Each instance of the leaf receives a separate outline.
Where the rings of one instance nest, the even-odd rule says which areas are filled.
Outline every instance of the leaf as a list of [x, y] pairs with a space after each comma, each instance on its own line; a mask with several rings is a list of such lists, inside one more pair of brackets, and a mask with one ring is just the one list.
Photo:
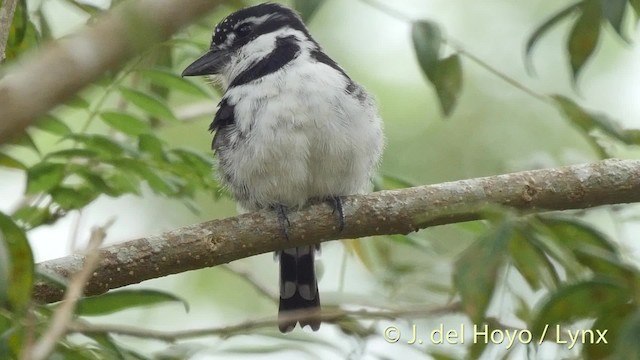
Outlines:
[[574, 25], [570, 32], [567, 48], [569, 55], [571, 68], [572, 68], [574, 82], [576, 82], [582, 69], [595, 50], [600, 36], [601, 8], [599, 0], [583, 0], [582, 13]]
[[18, 169], [21, 170], [25, 170], [28, 168], [23, 163], [8, 155], [4, 153], [0, 153], [0, 166], [8, 168]]
[[65, 102], [64, 105], [70, 107], [83, 110], [83, 109], [87, 109], [90, 107], [90, 103], [86, 100], [80, 96], [76, 94]]
[[325, 1], [326, 0], [294, 0], [294, 7], [296, 11], [300, 14], [305, 23], [308, 23], [316, 12]]
[[130, 114], [119, 112], [108, 111], [100, 113], [100, 116], [105, 123], [114, 129], [128, 135], [137, 136], [151, 131], [150, 125], [146, 122]]
[[72, 133], [71, 128], [65, 123], [61, 120], [51, 115], [45, 115], [42, 119], [37, 122], [35, 126], [39, 129], [50, 133], [54, 135], [62, 136], [66, 136]]
[[535, 245], [535, 241], [530, 241], [533, 237], [533, 235], [524, 236], [521, 232], [527, 230], [521, 230], [514, 235], [509, 242], [509, 248], [511, 259], [515, 267], [524, 278], [533, 290], [537, 290], [543, 285], [549, 288], [554, 288], [559, 282], [559, 278], [553, 265], [542, 250]]
[[531, 54], [535, 44], [539, 41], [542, 36], [548, 32], [551, 28], [570, 15], [578, 10], [582, 6], [582, 1], [579, 1], [565, 8], [554, 15], [537, 28], [529, 38], [526, 45], [526, 52], [527, 66], [530, 71], [534, 70], [531, 60]]
[[13, 219], [21, 226], [27, 229], [31, 229], [38, 226], [50, 222], [48, 221], [53, 217], [48, 207], [24, 206], [17, 210], [13, 215]]
[[574, 252], [578, 261], [596, 274], [596, 276], [609, 276], [628, 283], [632, 284], [640, 278], [636, 270], [632, 267], [623, 263], [619, 257], [592, 247], [576, 248]]
[[38, 154], [40, 154], [40, 151], [34, 141], [30, 134], [26, 132], [24, 132], [13, 139], [9, 141], [10, 144], [27, 148], [32, 150]]
[[458, 98], [462, 87], [462, 69], [460, 59], [458, 55], [452, 55], [444, 59], [440, 60], [440, 50], [442, 43], [442, 35], [438, 26], [434, 23], [426, 21], [413, 22], [412, 29], [412, 37], [413, 43], [419, 63], [423, 72], [427, 78], [434, 86], [444, 115], [449, 116], [454, 108]]
[[196, 152], [185, 149], [172, 149], [170, 153], [177, 156], [192, 169], [195, 173], [201, 177], [205, 177], [207, 176], [212, 177], [213, 169], [213, 163], [212, 159], [201, 154]]
[[71, 149], [66, 149], [49, 153], [45, 157], [45, 159], [60, 158], [69, 161], [75, 158], [93, 159], [99, 155], [96, 151], [88, 149], [69, 148]]
[[94, 151], [99, 154], [108, 157], [106, 158], [118, 157], [122, 155], [127, 150], [123, 145], [112, 139], [108, 137], [102, 135], [72, 134], [68, 138], [75, 140], [83, 144], [86, 148]]
[[138, 137], [138, 148], [140, 152], [146, 153], [152, 156], [156, 160], [163, 162], [167, 160], [167, 156], [166, 156], [162, 142], [155, 135], [147, 134], [143, 134]]
[[640, 334], [640, 310], [636, 310], [635, 314], [634, 314], [627, 319], [623, 325], [619, 338], [615, 345], [615, 359], [640, 359], [640, 343], [638, 340], [638, 334]]
[[629, 2], [631, 5], [633, 9], [636, 14], [636, 16], [640, 16], [640, 0], [629, 0]]
[[34, 194], [40, 192], [47, 192], [60, 184], [65, 176], [66, 168], [64, 164], [45, 162], [41, 162], [36, 164], [27, 170], [27, 187], [26, 192], [29, 194]]
[[538, 334], [542, 335], [545, 325], [550, 325], [570, 323], [582, 319], [603, 316], [607, 316], [608, 312], [616, 308], [625, 304], [629, 299], [630, 291], [623, 284], [606, 279], [595, 279], [565, 286], [550, 294], [543, 302], [538, 312], [533, 324], [532, 333]]
[[417, 186], [413, 183], [408, 181], [394, 175], [386, 174], [382, 174], [381, 189], [402, 189]]
[[135, 177], [127, 175], [119, 171], [108, 174], [103, 178], [107, 184], [111, 189], [118, 194], [129, 194], [141, 195], [140, 189], [140, 185], [139, 181]]
[[[0, 230], [0, 304], [5, 304], [7, 297], [8, 286], [10, 277], [10, 262], [8, 250], [5, 244], [3, 236]], [[2, 320], [0, 317], [0, 334], [2, 334], [5, 329], [2, 325]], [[3, 353], [0, 349], [0, 355]], [[1, 343], [0, 347], [2, 347]]]
[[600, 3], [604, 17], [612, 26], [616, 32], [622, 39], [627, 40], [623, 30], [623, 24], [626, 10], [627, 6], [627, 0], [600, 0]]
[[15, 59], [25, 52], [37, 46], [40, 39], [40, 35], [35, 25], [30, 21], [28, 13], [27, 0], [18, 0], [9, 32], [9, 36], [7, 40], [6, 53], [6, 59], [11, 60]]
[[30, 303], [34, 276], [34, 261], [31, 249], [25, 233], [7, 216], [0, 212], [0, 228], [1, 238], [8, 253], [9, 257], [9, 278], [7, 290], [7, 296], [8, 302], [14, 312], [21, 313], [26, 311]]
[[457, 290], [460, 294], [464, 310], [473, 322], [480, 324], [484, 318], [486, 310], [493, 296], [499, 271], [506, 259], [506, 253], [508, 242], [513, 233], [512, 225], [504, 221], [494, 229], [481, 237], [464, 251], [459, 259], [455, 262], [454, 283]]
[[122, 158], [110, 160], [112, 164], [121, 170], [130, 171], [147, 182], [150, 187], [154, 192], [170, 196], [175, 195], [178, 190], [175, 185], [166, 180], [162, 177], [154, 172], [147, 164], [132, 159]]
[[[619, 338], [624, 326], [624, 322], [631, 317], [636, 309], [636, 306], [632, 304], [625, 304], [608, 312], [606, 316], [599, 316], [590, 328], [595, 334], [597, 330], [602, 331], [607, 330], [606, 338], [608, 343], [599, 342], [599, 343], [589, 341], [584, 344], [582, 350], [583, 358], [588, 360], [605, 359], [613, 359], [611, 356], [615, 350], [616, 343]], [[622, 359], [627, 359], [623, 357]]]
[[450, 116], [456, 104], [462, 88], [462, 68], [459, 55], [452, 55], [440, 61], [438, 64], [433, 83], [436, 89], [442, 110], [445, 116]]
[[125, 87], [120, 87], [119, 90], [122, 96], [136, 106], [150, 115], [161, 119], [177, 121], [177, 120], [169, 107], [160, 99], [155, 96], [133, 89]]
[[599, 154], [601, 158], [605, 158], [609, 157], [599, 144], [590, 136], [590, 132], [595, 129], [599, 129], [607, 134], [625, 142], [630, 140], [627, 133], [620, 129], [618, 124], [603, 116], [595, 115], [588, 112], [570, 99], [560, 95], [551, 96], [561, 112], [577, 127], [585, 133], [585, 135], [589, 135], [588, 139], [594, 148]]
[[540, 217], [541, 222], [549, 229], [554, 236], [554, 240], [559, 246], [564, 247], [573, 252], [579, 249], [583, 249], [586, 247], [592, 247], [600, 250], [604, 253], [607, 253], [618, 256], [618, 249], [606, 236], [594, 228], [576, 220], [557, 217]]
[[417, 21], [412, 24], [412, 38], [418, 61], [424, 73], [431, 82], [435, 81], [437, 69], [440, 58], [440, 50], [443, 42], [441, 30], [435, 23], [428, 21]]
[[84, 186], [70, 187], [60, 186], [53, 189], [50, 193], [54, 202], [58, 204], [62, 209], [67, 210], [79, 209], [84, 207], [90, 203], [101, 194], [94, 189]]
[[120, 290], [106, 293], [101, 295], [86, 297], [79, 300], [76, 313], [81, 316], [96, 316], [105, 315], [124, 310], [131, 309], [137, 307], [148, 306], [170, 302], [179, 302], [183, 304], [187, 313], [189, 310], [189, 305], [185, 300], [169, 293], [153, 290]]
[[177, 75], [175, 72], [167, 69], [155, 68], [157, 69], [146, 69], [142, 70], [143, 76], [148, 79], [156, 85], [168, 88], [168, 89], [180, 91], [187, 94], [192, 95], [200, 96], [204, 98], [210, 98], [210, 94], [205, 90], [190, 80]]

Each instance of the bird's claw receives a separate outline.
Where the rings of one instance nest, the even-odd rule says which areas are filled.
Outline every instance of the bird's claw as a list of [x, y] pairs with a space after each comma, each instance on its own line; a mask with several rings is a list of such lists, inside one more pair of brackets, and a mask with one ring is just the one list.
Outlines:
[[339, 225], [338, 229], [340, 233], [344, 230], [345, 226], [345, 219], [343, 207], [342, 200], [340, 196], [331, 196], [329, 199], [330, 203], [333, 208], [333, 214], [338, 213], [338, 217]]

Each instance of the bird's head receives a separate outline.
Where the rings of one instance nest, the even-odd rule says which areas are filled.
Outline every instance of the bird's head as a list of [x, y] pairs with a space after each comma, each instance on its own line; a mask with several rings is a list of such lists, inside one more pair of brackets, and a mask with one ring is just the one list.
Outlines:
[[[225, 87], [244, 75], [248, 69], [273, 65], [266, 64], [265, 60], [269, 58], [273, 62], [283, 62], [282, 57], [296, 57], [301, 51], [317, 49], [318, 45], [311, 37], [306, 27], [299, 16], [289, 8], [273, 3], [265, 3], [240, 10], [231, 14], [219, 23], [214, 30], [209, 51], [189, 65], [183, 72], [181, 76], [212, 75], [222, 81]], [[282, 49], [288, 46], [287, 51]], [[265, 64], [259, 64], [263, 60]]]

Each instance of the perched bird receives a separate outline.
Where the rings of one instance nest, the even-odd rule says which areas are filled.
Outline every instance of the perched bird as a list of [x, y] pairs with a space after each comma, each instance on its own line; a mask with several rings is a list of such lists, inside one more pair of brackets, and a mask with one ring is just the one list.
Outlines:
[[[223, 86], [224, 93], [209, 131], [215, 131], [212, 147], [217, 157], [217, 171], [221, 180], [233, 194], [241, 207], [249, 211], [268, 208], [276, 211], [287, 236], [288, 228], [287, 212], [301, 207], [315, 200], [331, 201], [340, 218], [340, 229], [345, 225], [340, 196], [366, 192], [370, 189], [370, 179], [379, 161], [383, 148], [382, 123], [373, 99], [363, 88], [354, 82], [336, 62], [323, 52], [298, 15], [287, 7], [273, 3], [265, 3], [234, 12], [216, 26], [209, 51], [186, 68], [182, 76], [209, 75]], [[315, 331], [320, 327], [320, 320], [308, 315], [319, 314], [320, 304], [314, 261], [318, 245], [297, 247], [277, 252], [280, 263], [280, 290], [279, 327], [282, 332], [291, 331], [299, 321], [302, 327], [309, 325]]]

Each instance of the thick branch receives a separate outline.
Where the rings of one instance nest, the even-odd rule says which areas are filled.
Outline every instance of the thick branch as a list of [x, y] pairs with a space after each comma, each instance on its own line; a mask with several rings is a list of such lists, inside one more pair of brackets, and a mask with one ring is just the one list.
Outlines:
[[[367, 195], [349, 196], [344, 199], [346, 226], [341, 234], [336, 230], [337, 220], [328, 204], [318, 204], [290, 214], [290, 240], [284, 240], [276, 214], [267, 210], [180, 228], [160, 235], [134, 240], [104, 248], [101, 252], [102, 260], [86, 288], [86, 295], [100, 294], [109, 290], [149, 279], [226, 263], [251, 256], [289, 247], [317, 243], [330, 240], [389, 234], [406, 234], [426, 227], [478, 219], [488, 204], [498, 204], [524, 210], [540, 211], [588, 208], [601, 205], [640, 202], [640, 161], [609, 160], [596, 163], [551, 169], [530, 171], [430, 185], [392, 191], [383, 191]], [[84, 256], [73, 255], [39, 264], [40, 270], [67, 277], [83, 268]], [[37, 283], [34, 297], [44, 303], [61, 300], [62, 291], [44, 283]]]
[[177, 30], [216, 7], [222, 1], [216, 0], [140, 0], [133, 2], [127, 2], [102, 18], [94, 25], [72, 37], [54, 43], [34, 55], [0, 80], [0, 144], [5, 142], [13, 136], [20, 133], [40, 116], [71, 97], [78, 91], [98, 78], [108, 70], [116, 69], [134, 56], [147, 50], [155, 44], [166, 39]]

